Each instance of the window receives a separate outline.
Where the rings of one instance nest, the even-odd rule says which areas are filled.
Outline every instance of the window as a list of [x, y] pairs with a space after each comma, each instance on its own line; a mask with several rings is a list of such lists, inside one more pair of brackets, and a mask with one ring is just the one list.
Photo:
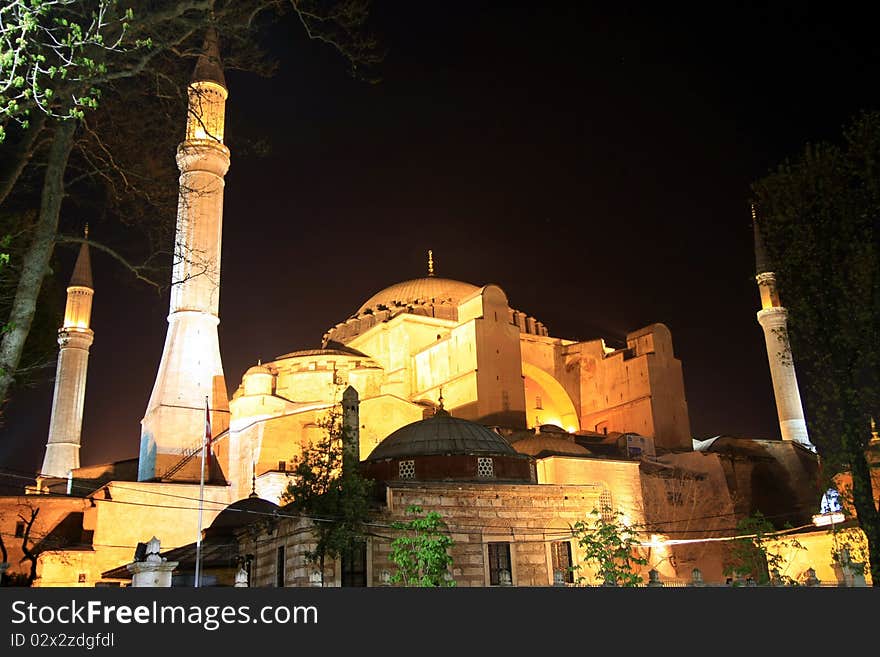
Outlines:
[[399, 479], [414, 479], [415, 473], [414, 460], [403, 460], [399, 462]]
[[508, 586], [512, 585], [512, 576], [510, 552], [510, 544], [505, 542], [490, 542], [488, 546], [489, 576], [489, 582], [491, 586]]
[[614, 511], [612, 493], [605, 488], [600, 495], [600, 512], [603, 519], [607, 522], [614, 521], [616, 515]]
[[21, 521], [16, 523], [15, 530], [15, 538], [19, 538], [23, 537], [25, 528], [25, 523]]
[[282, 472], [286, 471], [286, 461], [283, 461], [283, 460], [278, 462], [278, 470]]
[[367, 587], [367, 546], [366, 541], [357, 543], [352, 549], [346, 551], [342, 554], [341, 565], [341, 586], [346, 587]]
[[277, 548], [276, 569], [276, 587], [284, 587], [285, 581], [285, 546], [281, 546]]
[[494, 470], [493, 459], [490, 457], [478, 457], [477, 462], [477, 476], [480, 478], [490, 478], [494, 477]]
[[535, 399], [535, 408], [539, 410], [543, 410], [542, 401], [541, 395], [537, 395]]
[[559, 541], [550, 543], [552, 564], [553, 580], [553, 585], [562, 585], [574, 583], [574, 574], [572, 570], [572, 558], [571, 543], [568, 541]]
[[86, 577], [87, 579], [86, 573], [78, 573], [78, 583], [86, 583]]

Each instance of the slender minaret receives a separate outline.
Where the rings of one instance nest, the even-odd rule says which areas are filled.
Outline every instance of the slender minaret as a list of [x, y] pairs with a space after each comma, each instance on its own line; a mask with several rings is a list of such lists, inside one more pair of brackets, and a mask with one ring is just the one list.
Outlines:
[[194, 458], [183, 468], [175, 467], [204, 437], [206, 395], [209, 400], [212, 427], [216, 436], [229, 426], [228, 399], [218, 341], [221, 242], [224, 178], [230, 163], [230, 152], [223, 142], [225, 103], [228, 94], [222, 70], [216, 33], [209, 30], [188, 91], [188, 115], [185, 140], [178, 146], [176, 160], [181, 173], [168, 328], [159, 370], [142, 424], [138, 476], [140, 481], [163, 477], [172, 467], [174, 479], [199, 480], [199, 460]]
[[[70, 471], [80, 466], [79, 454], [89, 351], [95, 335], [90, 327], [92, 301], [94, 292], [88, 244], [82, 243], [67, 291], [67, 299], [63, 324], [58, 333], [59, 351], [48, 439], [41, 474], [45, 477], [67, 477]], [[87, 226], [84, 237], [88, 237]]]
[[754, 207], [752, 212], [755, 246], [756, 270], [756, 280], [760, 291], [762, 308], [757, 314], [757, 319], [764, 333], [772, 381], [781, 431], [783, 440], [796, 441], [815, 452], [815, 447], [810, 442], [804, 417], [794, 364], [788, 340], [787, 325], [787, 311], [781, 304], [776, 285], [776, 277], [767, 255]]

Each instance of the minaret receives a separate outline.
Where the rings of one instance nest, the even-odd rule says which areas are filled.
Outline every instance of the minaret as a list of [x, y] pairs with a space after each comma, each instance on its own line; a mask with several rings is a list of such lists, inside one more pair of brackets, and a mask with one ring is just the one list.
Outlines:
[[[223, 142], [225, 103], [228, 94], [222, 70], [216, 33], [210, 29], [188, 90], [188, 114], [185, 140], [178, 146], [176, 160], [181, 173], [168, 328], [159, 370], [142, 424], [138, 477], [140, 481], [161, 477], [203, 440], [205, 423], [205, 395], [208, 399], [215, 436], [229, 427], [228, 399], [218, 341], [221, 242], [224, 178], [230, 164], [230, 152]], [[174, 479], [199, 480], [199, 459], [193, 459], [183, 468], [175, 470]]]
[[[63, 324], [58, 333], [59, 351], [48, 440], [41, 473], [45, 477], [67, 477], [70, 471], [80, 466], [79, 454], [89, 351], [95, 335], [90, 327], [90, 321], [94, 289], [93, 284], [88, 244], [82, 243], [67, 291], [67, 299]], [[88, 237], [87, 226], [84, 237]]]
[[782, 439], [796, 441], [815, 452], [815, 448], [810, 442], [805, 421], [794, 365], [787, 334], [787, 311], [781, 304], [776, 285], [776, 277], [768, 258], [756, 216], [754, 206], [752, 211], [755, 245], [756, 271], [756, 280], [760, 291], [762, 308], [757, 314], [757, 319], [764, 332]]

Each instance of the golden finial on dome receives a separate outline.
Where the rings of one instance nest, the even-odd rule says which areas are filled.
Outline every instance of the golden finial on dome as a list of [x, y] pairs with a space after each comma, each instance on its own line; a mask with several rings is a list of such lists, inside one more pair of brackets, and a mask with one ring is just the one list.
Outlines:
[[256, 485], [255, 481], [256, 477], [255, 475], [256, 471], [256, 461], [252, 459], [252, 489], [249, 497], [254, 498], [258, 497], [258, 494], [256, 492]]
[[433, 255], [432, 250], [428, 249], [428, 276], [433, 278], [434, 274], [434, 268]]

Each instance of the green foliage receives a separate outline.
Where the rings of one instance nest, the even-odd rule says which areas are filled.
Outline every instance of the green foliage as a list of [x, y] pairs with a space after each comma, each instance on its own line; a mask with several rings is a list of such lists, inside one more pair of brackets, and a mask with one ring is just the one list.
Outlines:
[[840, 528], [833, 525], [828, 529], [834, 537], [831, 558], [835, 561], [855, 570], [860, 574], [864, 574], [865, 566], [868, 562], [868, 547], [865, 535], [859, 528], [853, 527]]
[[740, 578], [751, 578], [758, 585], [767, 585], [771, 583], [771, 574], [785, 583], [792, 583], [791, 579], [783, 574], [787, 563], [784, 557], [778, 553], [780, 548], [804, 549], [795, 539], [781, 540], [774, 540], [774, 551], [769, 550], [769, 541], [777, 537], [776, 528], [758, 510], [752, 515], [737, 522], [737, 535], [743, 537], [729, 542], [723, 574]]
[[[572, 527], [572, 532], [584, 554], [583, 560], [585, 565], [592, 567], [601, 581], [607, 586], [633, 587], [642, 584], [643, 578], [638, 574], [639, 567], [647, 565], [649, 560], [640, 554], [640, 542], [638, 538], [638, 528], [625, 522], [624, 514], [617, 512], [606, 506], [600, 511], [594, 508], [586, 519], [577, 521]], [[578, 575], [578, 583], [586, 583], [586, 577]], [[581, 566], [577, 565], [575, 569], [580, 570]]]
[[350, 428], [343, 425], [341, 413], [337, 405], [318, 425], [324, 430], [323, 437], [313, 444], [305, 446], [296, 462], [293, 480], [282, 495], [282, 500], [293, 510], [311, 519], [314, 525], [315, 547], [305, 555], [310, 562], [319, 564], [323, 576], [323, 566], [326, 559], [335, 559], [352, 550], [365, 539], [364, 523], [368, 515], [373, 482], [360, 474], [358, 453], [347, 447]]
[[416, 516], [409, 521], [392, 523], [392, 528], [407, 532], [392, 541], [391, 559], [398, 569], [391, 577], [391, 582], [402, 582], [406, 586], [429, 587], [455, 587], [455, 581], [449, 576], [449, 568], [452, 564], [452, 558], [448, 552], [455, 542], [445, 533], [446, 527], [439, 513], [430, 510], [424, 517], [422, 508], [416, 505], [408, 507], [406, 513]]
[[6, 124], [11, 120], [26, 128], [29, 124], [28, 118], [34, 109], [59, 120], [84, 118], [84, 109], [97, 108], [100, 91], [94, 83], [108, 72], [103, 60], [109, 52], [124, 52], [144, 47], [144, 43], [128, 43], [127, 38], [131, 9], [122, 10], [117, 0], [15, 0], [0, 7], [0, 142], [4, 141]]

